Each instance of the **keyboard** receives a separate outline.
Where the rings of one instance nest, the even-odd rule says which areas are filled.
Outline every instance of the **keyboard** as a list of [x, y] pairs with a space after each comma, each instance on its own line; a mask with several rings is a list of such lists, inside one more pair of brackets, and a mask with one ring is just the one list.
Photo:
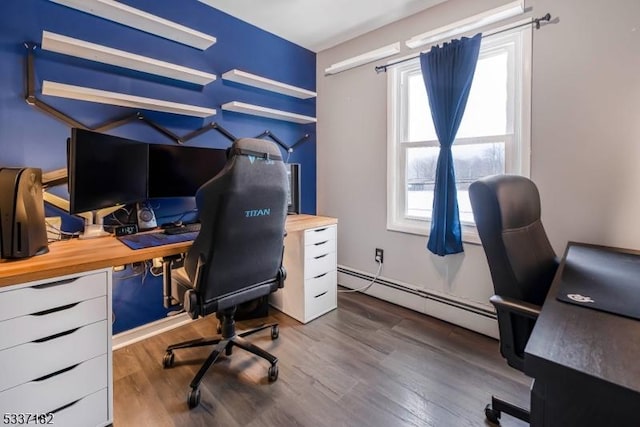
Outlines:
[[201, 223], [191, 223], [180, 226], [167, 228], [163, 231], [165, 234], [172, 235], [182, 234], [200, 231], [201, 227]]

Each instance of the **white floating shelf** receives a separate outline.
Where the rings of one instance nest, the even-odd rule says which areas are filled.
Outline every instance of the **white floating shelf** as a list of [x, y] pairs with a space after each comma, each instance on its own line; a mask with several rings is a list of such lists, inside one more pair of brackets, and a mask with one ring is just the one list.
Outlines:
[[332, 64], [331, 66], [325, 69], [325, 75], [332, 75], [366, 64], [394, 55], [400, 52], [400, 43], [398, 42], [370, 51], [369, 51], [354, 57], [346, 59], [337, 63]]
[[216, 38], [212, 36], [140, 10], [113, 0], [50, 0], [50, 1], [127, 26], [186, 45], [202, 50], [206, 49], [216, 42]]
[[170, 63], [85, 41], [46, 31], [42, 32], [42, 49], [102, 63], [113, 65], [125, 68], [196, 84], [204, 86], [216, 80], [216, 75]]
[[524, 0], [516, 0], [493, 9], [484, 12], [458, 21], [441, 28], [423, 33], [415, 36], [404, 42], [408, 48], [413, 49], [427, 45], [434, 44], [443, 40], [447, 40], [457, 35], [473, 31], [480, 28], [524, 13]]
[[302, 99], [309, 99], [317, 96], [316, 92], [266, 78], [233, 68], [222, 75], [222, 79], [274, 92]]
[[253, 115], [263, 117], [287, 121], [303, 124], [316, 123], [317, 118], [298, 114], [264, 107], [245, 103], [236, 101], [232, 101], [224, 104], [221, 106], [222, 110]]
[[216, 110], [208, 108], [177, 103], [168, 101], [142, 97], [78, 86], [64, 84], [56, 82], [47, 81], [43, 81], [42, 92], [45, 95], [92, 102], [163, 112], [205, 118], [216, 114]]

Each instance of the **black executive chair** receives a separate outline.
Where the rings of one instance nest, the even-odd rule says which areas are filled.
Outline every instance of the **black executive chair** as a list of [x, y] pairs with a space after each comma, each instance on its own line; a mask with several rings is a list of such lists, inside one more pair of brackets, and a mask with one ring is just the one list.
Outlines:
[[[495, 294], [490, 299], [497, 312], [500, 340], [500, 352], [510, 366], [522, 371], [524, 366], [524, 350], [558, 266], [558, 261], [544, 230], [541, 219], [540, 197], [535, 184], [527, 178], [513, 175], [495, 175], [478, 180], [470, 185], [469, 194], [477, 228], [489, 265]], [[492, 396], [492, 403], [485, 408], [485, 415], [490, 422], [499, 423], [500, 413], [504, 412], [529, 423], [529, 411]]]
[[236, 332], [234, 317], [237, 305], [270, 294], [283, 286], [285, 274], [282, 264], [287, 208], [287, 191], [288, 183], [285, 167], [276, 144], [263, 140], [241, 139], [233, 143], [229, 151], [226, 165], [220, 173], [202, 186], [195, 196], [201, 224], [201, 230], [185, 257], [183, 267], [171, 271], [171, 297], [179, 301], [193, 319], [215, 313], [219, 321], [217, 337], [190, 341], [168, 346], [162, 363], [166, 369], [174, 364], [174, 349], [214, 345], [213, 350], [191, 382], [187, 405], [192, 409], [200, 403], [199, 385], [208, 369], [224, 351], [228, 357], [234, 345], [267, 360], [271, 365], [267, 374], [270, 381], [275, 381], [278, 376], [277, 358], [245, 340], [246, 336], [271, 327], [271, 338], [276, 339], [279, 333], [277, 324], [271, 324], [243, 332]]

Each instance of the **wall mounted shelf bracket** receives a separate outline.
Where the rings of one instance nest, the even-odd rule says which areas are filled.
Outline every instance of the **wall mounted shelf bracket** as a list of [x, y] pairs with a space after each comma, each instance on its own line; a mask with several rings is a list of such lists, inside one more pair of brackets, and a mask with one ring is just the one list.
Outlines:
[[305, 134], [293, 144], [290, 146], [285, 143], [279, 138], [270, 131], [266, 130], [260, 134], [255, 137], [260, 138], [268, 137], [279, 145], [286, 150], [288, 154], [287, 161], [291, 153], [293, 153], [295, 147], [301, 143], [309, 139], [311, 134]]
[[216, 130], [232, 142], [237, 139], [233, 134], [218, 124], [214, 122], [209, 123], [200, 128], [182, 136], [177, 135], [161, 125], [145, 117], [141, 112], [137, 112], [112, 120], [110, 120], [94, 127], [87, 126], [64, 113], [52, 107], [43, 101], [37, 98], [35, 88], [35, 82], [34, 51], [39, 47], [34, 43], [24, 43], [27, 50], [26, 79], [26, 94], [25, 99], [28, 104], [69, 126], [82, 129], [103, 132], [124, 125], [133, 121], [139, 120], [178, 144], [183, 144], [196, 137], [211, 130]]

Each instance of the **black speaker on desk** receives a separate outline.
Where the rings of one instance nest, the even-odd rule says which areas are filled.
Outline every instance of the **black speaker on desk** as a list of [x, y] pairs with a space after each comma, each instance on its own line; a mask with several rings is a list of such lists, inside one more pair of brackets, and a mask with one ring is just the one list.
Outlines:
[[45, 222], [42, 182], [42, 170], [35, 168], [0, 168], [0, 258], [23, 258], [41, 254], [48, 252], [48, 241]]

